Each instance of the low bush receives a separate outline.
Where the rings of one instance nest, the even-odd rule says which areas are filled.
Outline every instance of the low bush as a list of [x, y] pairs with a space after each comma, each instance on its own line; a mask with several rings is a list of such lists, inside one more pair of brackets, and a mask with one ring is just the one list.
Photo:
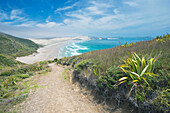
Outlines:
[[29, 75], [29, 74], [18, 74], [15, 76], [23, 79], [31, 77]]
[[83, 60], [79, 62], [79, 63], [75, 65], [75, 70], [77, 70], [79, 72], [85, 68], [86, 68], [93, 65], [92, 60], [88, 59], [89, 60]]

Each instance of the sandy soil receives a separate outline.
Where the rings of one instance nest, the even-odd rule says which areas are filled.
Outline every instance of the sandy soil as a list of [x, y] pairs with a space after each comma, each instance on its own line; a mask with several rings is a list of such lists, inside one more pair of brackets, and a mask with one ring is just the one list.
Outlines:
[[52, 69], [52, 71], [47, 74], [49, 75], [43, 75], [39, 77], [38, 84], [40, 86], [48, 86], [44, 88], [41, 88], [34, 93], [29, 96], [26, 101], [23, 105], [22, 110], [21, 108], [22, 113], [101, 113], [103, 111], [102, 108], [98, 107], [93, 103], [86, 98], [77, 91], [73, 90], [73, 87], [70, 82], [66, 81], [63, 76], [62, 73], [64, 70], [64, 68], [62, 67], [56, 66], [55, 64], [51, 64], [50, 66]]
[[33, 53], [32, 55], [21, 57], [17, 57], [16, 60], [17, 60], [24, 63], [28, 64], [32, 64], [36, 62], [47, 60], [52, 60], [56, 58], [58, 58], [58, 54], [60, 49], [61, 48], [68, 45], [69, 43], [77, 41], [75, 39], [89, 40], [88, 39], [88, 37], [68, 37], [66, 38], [62, 38], [46, 39], [29, 39], [31, 40], [38, 44], [44, 45], [44, 47], [38, 49], [37, 52], [38, 53]]
[[39, 44], [44, 45], [48, 45], [53, 44], [57, 42], [57, 43], [60, 42], [72, 40], [79, 39], [83, 40], [87, 40], [90, 38], [88, 37], [63, 37], [65, 38], [60, 38], [46, 39], [39, 39], [29, 38], [29, 40], [31, 40], [36, 43]]

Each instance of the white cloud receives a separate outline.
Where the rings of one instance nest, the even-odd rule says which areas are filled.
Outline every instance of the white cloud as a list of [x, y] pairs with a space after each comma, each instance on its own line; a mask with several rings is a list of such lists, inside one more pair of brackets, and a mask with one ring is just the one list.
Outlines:
[[69, 15], [69, 13], [65, 15], [79, 19], [83, 19], [88, 18], [84, 15], [79, 13], [70, 13]]
[[[113, 36], [115, 32], [119, 35], [134, 34], [137, 32], [141, 34], [155, 31], [156, 32], [160, 30], [165, 31], [164, 29], [169, 29], [170, 25], [170, 21], [169, 10], [169, 6], [164, 3], [160, 0], [156, 0], [153, 2], [146, 0], [137, 0], [122, 2], [120, 6], [110, 2], [101, 3], [103, 2], [99, 1], [89, 1], [78, 8], [80, 9], [74, 10], [64, 11], [72, 8], [76, 6], [76, 5], [69, 6], [62, 8], [57, 9], [57, 12], [63, 10], [62, 17], [66, 17], [60, 23], [55, 22], [55, 15], [52, 19], [50, 15], [46, 18], [45, 23], [41, 23], [35, 22], [29, 23], [29, 21], [22, 21], [21, 20], [22, 24], [14, 25], [10, 28], [5, 24], [12, 24], [7, 22], [2, 25], [0, 22], [0, 31], [8, 31], [13, 32], [22, 31], [23, 35], [28, 34], [34, 37], [50, 37], [66, 35], [68, 36], [79, 35], [92, 35], [97, 36], [102, 35], [104, 36], [109, 34]], [[26, 19], [23, 15], [22, 9], [20, 12], [13, 11], [14, 20], [17, 20], [18, 17], [22, 17]], [[128, 6], [133, 7], [133, 10], [128, 10]], [[11, 16], [7, 15], [7, 18]], [[112, 0], [107, 0], [110, 1]]]
[[10, 18], [11, 20], [16, 19], [22, 19], [24, 18], [20, 16], [23, 14], [23, 11], [19, 9], [14, 9], [11, 11]]
[[132, 1], [127, 1], [123, 3], [133, 7], [137, 6], [137, 3]]
[[52, 22], [48, 22], [44, 24], [39, 23], [41, 24], [37, 24], [38, 27], [45, 28], [50, 28], [59, 26], [63, 25], [60, 23]]
[[[0, 20], [3, 24], [16, 26], [17, 27], [31, 27], [33, 26], [38, 22], [34, 21], [29, 20], [31, 19], [26, 18], [25, 14], [22, 9], [15, 9], [11, 10], [9, 13], [3, 12], [5, 11], [0, 10]], [[2, 18], [4, 19], [1, 19]]]
[[31, 27], [37, 24], [36, 23], [35, 21], [28, 21], [26, 22], [25, 22], [21, 24], [16, 25], [14, 26], [21, 27]]
[[98, 9], [99, 8], [95, 6], [91, 6], [91, 7], [86, 8], [89, 12], [89, 14], [98, 15], [104, 14], [104, 12], [103, 11]]
[[[114, 7], [114, 5], [109, 3], [102, 2], [90, 1], [88, 2], [91, 4], [92, 4], [97, 7], [104, 8], [109, 8]], [[106, 2], [108, 2], [107, 0]]]
[[55, 10], [55, 13], [62, 11], [69, 10], [67, 9], [72, 9], [74, 7], [79, 3], [77, 2], [73, 4], [74, 5], [63, 7], [64, 8], [59, 8]]
[[14, 22], [3, 22], [3, 24], [12, 24]]
[[115, 9], [112, 11], [116, 14], [118, 14], [120, 12], [116, 9]]

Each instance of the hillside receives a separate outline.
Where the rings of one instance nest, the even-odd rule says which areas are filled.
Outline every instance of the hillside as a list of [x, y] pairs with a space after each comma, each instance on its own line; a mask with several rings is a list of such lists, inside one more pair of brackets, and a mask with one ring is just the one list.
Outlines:
[[34, 53], [38, 49], [39, 45], [36, 44], [30, 40], [16, 37], [3, 33], [0, 33], [0, 72], [4, 70], [9, 70], [13, 67], [18, 67], [18, 64], [23, 64], [15, 60], [15, 58], [20, 56], [24, 56]]
[[7, 55], [15, 57], [24, 56], [28, 55], [34, 52], [36, 52], [36, 51], [39, 46], [39, 45], [36, 44], [30, 40], [16, 37], [6, 34], [2, 33], [0, 33], [0, 54], [7, 54]]
[[[30, 65], [24, 64], [20, 62], [15, 60], [16, 57], [23, 56], [31, 54], [37, 50], [39, 46], [33, 42], [29, 40], [16, 37], [7, 34], [1, 33], [0, 34], [0, 85], [0, 112], [10, 112], [11, 108], [12, 107], [17, 104], [21, 102], [26, 98], [28, 93], [32, 86], [30, 84], [32, 83], [27, 84], [27, 80], [25, 83], [24, 79], [31, 78], [31, 76], [42, 73], [48, 72], [47, 63], [49, 62], [43, 62], [37, 63]], [[39, 87], [37, 86], [35, 85], [35, 87]]]
[[153, 113], [158, 112], [169, 112], [170, 102], [170, 69], [170, 36], [168, 33], [167, 35], [159, 36], [152, 40], [122, 45], [110, 49], [100, 50], [88, 52], [78, 56], [68, 57], [63, 58], [58, 60], [57, 63], [64, 65], [71, 66], [74, 70], [72, 79], [75, 83], [79, 83], [81, 88], [90, 89], [92, 95], [94, 95], [94, 100], [98, 102], [104, 103], [113, 109], [115, 100], [118, 106], [129, 105], [134, 108], [135, 112], [143, 113], [144, 112], [149, 112]]

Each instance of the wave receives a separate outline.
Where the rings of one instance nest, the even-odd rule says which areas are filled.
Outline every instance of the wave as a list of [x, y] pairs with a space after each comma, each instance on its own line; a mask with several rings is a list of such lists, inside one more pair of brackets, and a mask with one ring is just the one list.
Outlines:
[[79, 45], [80, 42], [75, 43], [75, 42], [71, 44], [66, 47], [66, 50], [69, 55], [70, 56], [79, 55], [82, 54], [78, 51], [83, 50], [87, 50], [89, 49], [85, 46]]

